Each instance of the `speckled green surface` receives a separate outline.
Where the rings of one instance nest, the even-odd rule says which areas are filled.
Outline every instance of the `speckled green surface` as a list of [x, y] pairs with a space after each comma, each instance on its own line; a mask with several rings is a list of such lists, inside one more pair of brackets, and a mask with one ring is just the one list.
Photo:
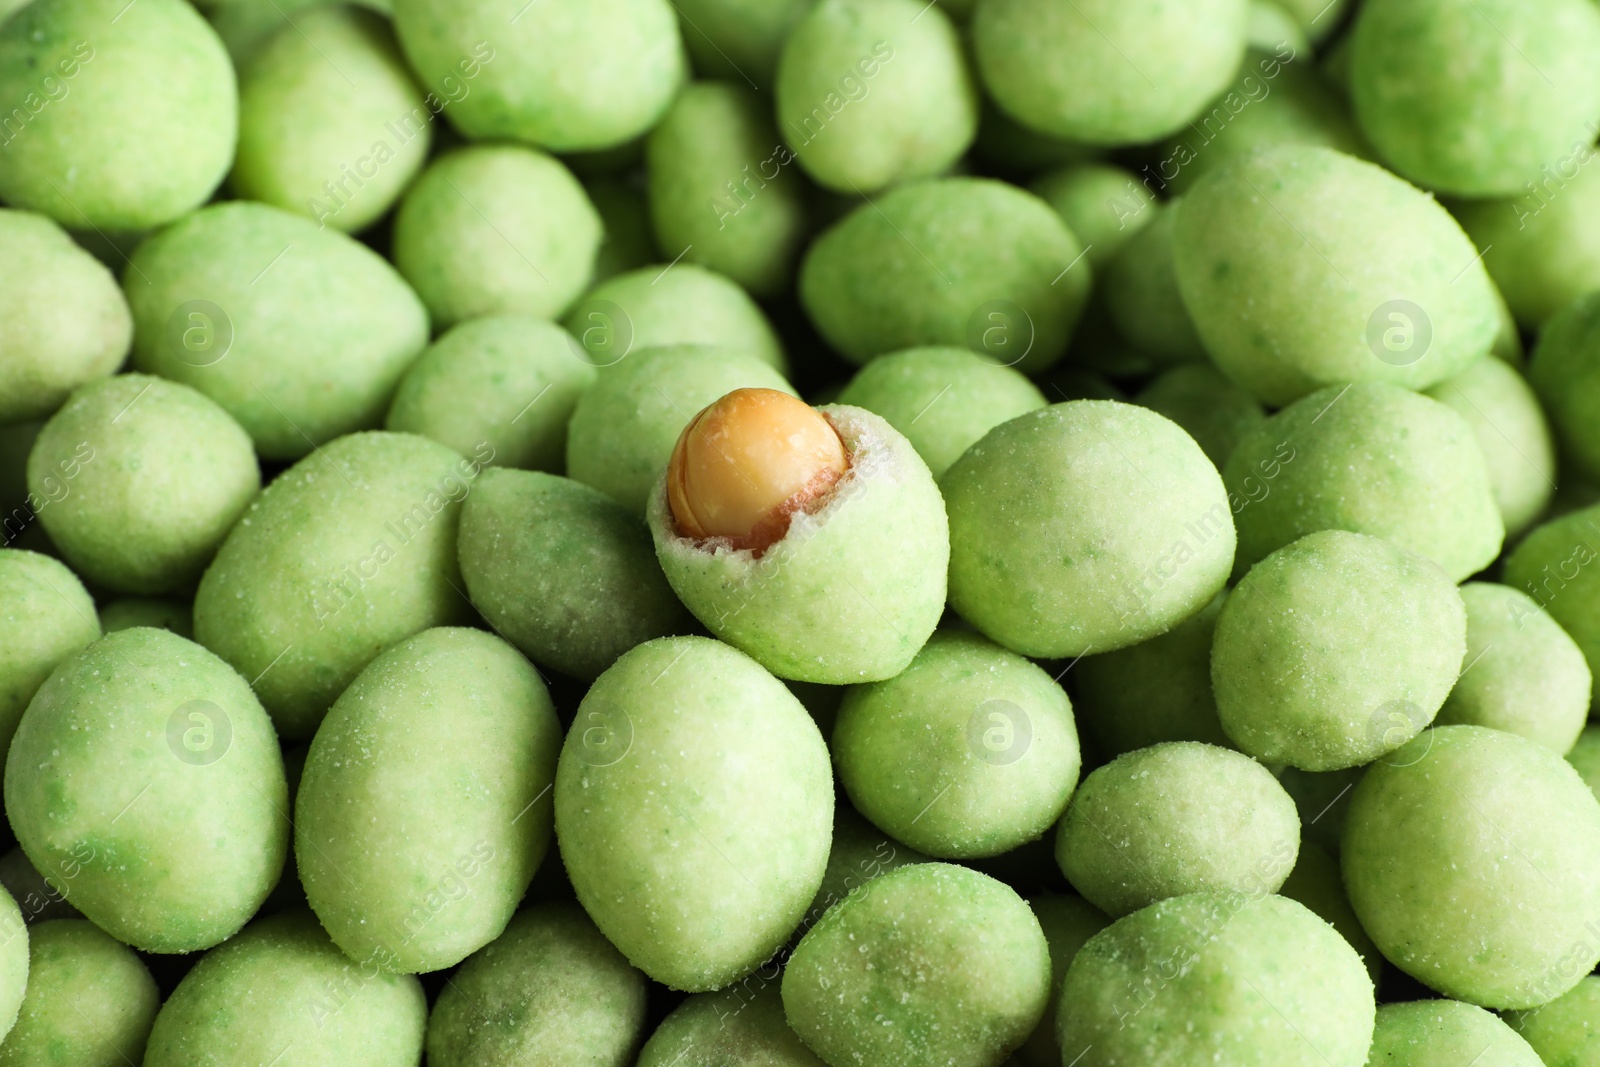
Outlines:
[[129, 949], [83, 919], [69, 919], [40, 923], [28, 933], [28, 987], [15, 1025], [0, 1046], [0, 1067], [122, 1067], [139, 1059], [161, 1001], [159, 991], [144, 963]]
[[1562, 453], [1578, 472], [1591, 478], [1600, 476], [1600, 435], [1596, 429], [1600, 408], [1600, 292], [1581, 296], [1551, 318], [1541, 332], [1528, 367], [1528, 377], [1560, 442]]
[[1547, 1067], [1590, 1067], [1600, 1060], [1600, 977], [1590, 976], [1582, 979], [1574, 989], [1545, 1005], [1528, 1011], [1504, 1013], [1504, 1019], [1537, 1053]]
[[1180, 207], [1176, 201], [1153, 208], [1154, 219], [1124, 244], [1107, 268], [1099, 291], [1120, 334], [1138, 351], [1164, 364], [1202, 362], [1206, 355], [1180, 295], [1174, 266], [1173, 245], [1174, 224]]
[[1056, 210], [1071, 231], [1084, 245], [1088, 262], [1097, 272], [1109, 263], [1118, 249], [1156, 216], [1150, 209], [1156, 202], [1145, 178], [1121, 166], [1098, 160], [1069, 164], [1041, 175], [1028, 184], [1028, 188]]
[[1373, 1067], [1456, 1067], [1467, 1062], [1477, 1067], [1545, 1067], [1545, 1063], [1527, 1043], [1495, 1015], [1472, 1005], [1450, 1000], [1427, 1000], [1383, 1005], [1378, 1012], [1369, 1064]]
[[53, 558], [23, 549], [0, 549], [0, 750], [6, 749], [28, 704], [53, 670], [72, 653], [97, 640], [102, 634], [92, 598], [69, 568]]
[[1278, 892], [1283, 896], [1301, 903], [1331, 925], [1361, 956], [1375, 987], [1379, 984], [1384, 966], [1384, 959], [1362, 927], [1346, 895], [1338, 862], [1321, 845], [1303, 838], [1294, 868]]
[[4, 1038], [14, 1026], [29, 978], [30, 950], [30, 937], [16, 903], [7, 891], [0, 889], [0, 1038]]
[[1046, 937], [1051, 963], [1051, 993], [1045, 1015], [1023, 1046], [1015, 1054], [1016, 1061], [1024, 1067], [1060, 1067], [1063, 1061], [1057, 1035], [1056, 1012], [1059, 1002], [1059, 992], [1069, 966], [1087, 940], [1111, 923], [1110, 918], [1080, 898], [1066, 894], [1044, 893], [1027, 900]]
[[707, 993], [690, 997], [661, 1023], [641, 1052], [636, 1067], [827, 1067], [787, 1025], [776, 982], [747, 981], [718, 993]]
[[1600, 558], [1600, 506], [1589, 506], [1569, 513], [1536, 527], [1508, 556], [1503, 568], [1503, 582], [1533, 598], [1568, 634], [1584, 653], [1592, 675], [1600, 665], [1600, 584], [1600, 569], [1592, 565]]
[[1240, 440], [1264, 423], [1267, 415], [1261, 404], [1246, 390], [1225, 378], [1208, 361], [1173, 367], [1157, 376], [1134, 398], [1136, 402], [1174, 421], [1193, 437], [1216, 467], [1221, 471]]

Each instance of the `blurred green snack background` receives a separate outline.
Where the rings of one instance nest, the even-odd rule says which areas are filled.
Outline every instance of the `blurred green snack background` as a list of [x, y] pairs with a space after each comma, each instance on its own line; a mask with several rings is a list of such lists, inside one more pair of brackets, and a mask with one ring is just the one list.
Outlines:
[[1320, 845], [1309, 839], [1302, 839], [1293, 871], [1278, 891], [1280, 895], [1299, 902], [1331, 925], [1362, 957], [1375, 987], [1379, 985], [1384, 965], [1384, 959], [1363, 929], [1345, 893], [1338, 861]]
[[1042, 174], [1029, 183], [1028, 188], [1058, 212], [1072, 233], [1084, 243], [1089, 264], [1097, 272], [1110, 263], [1118, 249], [1155, 218], [1156, 213], [1150, 210], [1157, 202], [1146, 184], [1131, 171], [1117, 165], [1099, 161], [1087, 161], [1069, 164]]
[[62, 919], [38, 924], [28, 932], [28, 987], [14, 1026], [0, 1045], [0, 1067], [71, 1064], [81, 1067], [120, 1067], [141, 1057], [160, 1003], [160, 993], [144, 963], [128, 948], [83, 919]]
[[1059, 992], [1067, 970], [1077, 953], [1088, 939], [1111, 923], [1106, 915], [1076, 896], [1052, 893], [1043, 893], [1027, 900], [1046, 938], [1051, 962], [1051, 989], [1047, 1010], [1035, 1030], [1014, 1056], [1023, 1067], [1056, 1067], [1063, 1062], [1057, 1034], [1056, 1008], [1059, 1003]]
[[1205, 351], [1179, 293], [1173, 254], [1174, 225], [1180, 205], [1176, 201], [1152, 207], [1153, 219], [1122, 245], [1107, 267], [1099, 291], [1119, 333], [1139, 352], [1153, 357], [1160, 364], [1203, 362]]
[[1593, 421], [1600, 412], [1600, 292], [1582, 295], [1549, 319], [1540, 333], [1528, 367], [1528, 376], [1561, 445], [1562, 456], [1578, 473], [1592, 478], [1600, 473], [1600, 436]]
[[782, 46], [795, 25], [811, 7], [816, 0], [674, 0], [682, 26], [683, 38], [694, 67], [701, 76], [732, 81], [748, 80], [762, 88], [769, 88]]
[[98, 612], [101, 630], [108, 633], [140, 626], [169, 630], [178, 636], [193, 639], [192, 605], [178, 601], [147, 598], [127, 597], [111, 601], [101, 606]]
[[1572, 511], [1534, 528], [1506, 558], [1502, 572], [1505, 584], [1528, 595], [1558, 623], [1582, 650], [1592, 675], [1600, 664], [1600, 585], [1595, 585], [1600, 569], [1589, 566], [1600, 557], [1600, 505]]

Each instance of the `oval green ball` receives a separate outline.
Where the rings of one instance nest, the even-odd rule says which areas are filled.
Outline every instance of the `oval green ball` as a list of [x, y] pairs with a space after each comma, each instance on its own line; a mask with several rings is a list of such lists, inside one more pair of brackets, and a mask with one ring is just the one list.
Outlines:
[[101, 629], [91, 596], [71, 569], [52, 557], [17, 549], [0, 549], [0, 752], [6, 751], [28, 704], [55, 668], [71, 654], [100, 639]]
[[1122, 246], [1108, 265], [1098, 292], [1121, 336], [1139, 352], [1153, 357], [1161, 364], [1204, 362], [1206, 354], [1178, 290], [1173, 248], [1174, 228], [1180, 204], [1173, 202], [1153, 208], [1154, 218]]
[[1592, 674], [1600, 668], [1600, 584], [1600, 569], [1591, 566], [1600, 556], [1600, 506], [1587, 506], [1535, 527], [1507, 557], [1503, 567], [1503, 583], [1526, 594], [1566, 631], [1582, 651]]
[[1369, 1063], [1397, 1067], [1455, 1067], [1466, 1062], [1476, 1067], [1544, 1067], [1544, 1063], [1524, 1039], [1493, 1014], [1475, 1006], [1450, 999], [1385, 1004], [1378, 1010]]
[[1591, 975], [1582, 979], [1576, 987], [1545, 1005], [1529, 1010], [1504, 1013], [1504, 1019], [1535, 1051], [1545, 1064], [1560, 1067], [1591, 1067], [1600, 1060], [1600, 977]]
[[752, 994], [739, 985], [727, 991], [692, 995], [661, 1022], [641, 1051], [636, 1067], [721, 1067], [733, 1064], [757, 1064], [761, 1067], [827, 1067], [788, 1026], [777, 986], [765, 985]]
[[1222, 376], [1209, 362], [1174, 366], [1155, 378], [1134, 398], [1135, 402], [1171, 419], [1192, 436], [1219, 470], [1223, 470], [1239, 441], [1266, 422], [1266, 413], [1262, 405], [1246, 390]]
[[67, 919], [39, 923], [28, 934], [28, 988], [15, 1024], [0, 1046], [0, 1067], [121, 1067], [140, 1058], [160, 1004], [160, 992], [145, 965], [133, 951], [83, 919]]
[[1043, 174], [1029, 183], [1028, 188], [1060, 214], [1070, 231], [1085, 243], [1087, 260], [1097, 272], [1107, 266], [1121, 247], [1155, 218], [1156, 212], [1147, 210], [1157, 204], [1146, 179], [1142, 181], [1131, 171], [1110, 163], [1091, 161], [1070, 164]]

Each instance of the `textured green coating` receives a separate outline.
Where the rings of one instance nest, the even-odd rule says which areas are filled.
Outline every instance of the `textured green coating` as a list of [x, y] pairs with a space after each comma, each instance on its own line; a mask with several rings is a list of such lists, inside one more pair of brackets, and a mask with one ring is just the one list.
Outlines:
[[787, 1024], [778, 990], [775, 984], [760, 983], [752, 993], [740, 985], [724, 992], [693, 995], [663, 1020], [639, 1054], [638, 1067], [827, 1067], [802, 1041]]
[[816, 511], [795, 513], [784, 536], [757, 558], [750, 550], [732, 550], [723, 541], [698, 542], [679, 535], [661, 478], [650, 498], [648, 520], [660, 563], [675, 593], [714, 635], [741, 649], [781, 678], [832, 684], [871, 682], [895, 676], [908, 665], [939, 622], [946, 600], [950, 541], [940, 491], [909, 443], [880, 418], [862, 409], [835, 405], [820, 409], [840, 435], [850, 467]]
[[1567, 992], [1600, 961], [1600, 947], [1588, 925], [1600, 910], [1600, 804], [1571, 765], [1540, 744], [1512, 734], [1476, 726], [1441, 726], [1426, 732], [1371, 768], [1352, 792], [1340, 859], [1350, 900], [1365, 929], [1390, 961], [1423, 983], [1451, 997], [1493, 1008], [1529, 1008]]
[[1472, 1005], [1452, 1000], [1428, 1000], [1385, 1004], [1378, 1011], [1368, 1063], [1374, 1067], [1457, 1067], [1469, 1063], [1476, 1067], [1546, 1067], [1540, 1057], [1526, 1041], [1494, 1014]]
[[1487, 566], [1499, 553], [1505, 532], [1474, 427], [1447, 405], [1392, 385], [1371, 382], [1328, 387], [1285, 407], [1239, 441], [1222, 472], [1235, 511], [1239, 545], [1234, 575], [1241, 575], [1268, 554], [1308, 534], [1322, 530], [1339, 529], [1381, 537], [1437, 563], [1453, 580], [1461, 581]]
[[242, 198], [266, 202], [346, 232], [363, 230], [392, 207], [426, 160], [432, 140], [434, 116], [398, 50], [387, 20], [377, 13], [351, 4], [316, 7], [279, 28], [241, 74], [239, 145], [230, 178], [233, 191]]
[[1546, 165], [1593, 143], [1600, 116], [1600, 68], [1586, 58], [1600, 50], [1600, 11], [1585, 0], [1395, 0], [1361, 7], [1351, 37], [1351, 97], [1362, 130], [1388, 164], [1399, 173], [1429, 188], [1464, 197], [1491, 197], [1515, 194]]
[[47, 417], [64, 402], [71, 389], [114, 372], [127, 352], [132, 338], [132, 316], [112, 274], [48, 218], [29, 212], [0, 209], [0, 353], [0, 423]]
[[1063, 817], [1055, 844], [1056, 858], [1068, 880], [1091, 903], [1115, 919], [1158, 901], [1195, 892], [1229, 890], [1260, 895], [1277, 891], [1293, 868], [1300, 840], [1299, 817], [1292, 800], [1265, 767], [1238, 752], [1197, 742], [1170, 742], [1124, 754], [1086, 776]]
[[101, 629], [106, 633], [142, 626], [168, 630], [180, 636], [193, 639], [192, 605], [178, 601], [146, 598], [127, 597], [111, 601], [101, 606], [98, 613]]
[[1434, 563], [1376, 537], [1331, 530], [1308, 535], [1277, 551], [1251, 569], [1225, 604], [1218, 619], [1211, 658], [1212, 687], [1222, 728], [1241, 750], [1262, 760], [1312, 771], [1329, 771], [1366, 764], [1412, 739], [1430, 723], [1448, 695], [1463, 664], [1467, 630], [1466, 609], [1452, 581]]
[[413, 435], [376, 432], [343, 437], [282, 473], [258, 496], [230, 534], [201, 581], [194, 604], [195, 638], [250, 678], [281, 735], [294, 741], [309, 738], [333, 701], [383, 647], [429, 627], [459, 621], [467, 612], [456, 559], [456, 524], [460, 506], [484, 457], [467, 460], [441, 445]]
[[496, 466], [558, 471], [564, 464], [567, 425], [580, 394], [594, 382], [597, 373], [569, 333], [553, 323], [523, 315], [496, 315], [463, 322], [447, 331], [413, 362], [398, 385], [385, 422], [386, 429], [426, 436], [468, 455], [487, 442]]
[[783, 44], [793, 28], [813, 5], [816, 0], [675, 0], [675, 6], [680, 16], [684, 40], [696, 71], [703, 77], [742, 82], [746, 77], [763, 87], [770, 87]]
[[750, 387], [772, 389], [792, 394], [794, 390], [771, 365], [749, 350], [694, 344], [673, 344], [634, 351], [614, 365], [602, 367], [595, 383], [580, 396], [568, 426], [566, 466], [570, 478], [603, 491], [637, 514], [644, 514], [651, 492], [664, 472], [683, 428], [705, 407], [735, 389]]
[[662, 575], [647, 528], [638, 516], [598, 490], [566, 478], [537, 472], [488, 470], [480, 478], [462, 508], [457, 550], [466, 589], [475, 606], [495, 630], [535, 661], [578, 678], [593, 679], [629, 649], [646, 640], [691, 630], [693, 623]]
[[1047, 1010], [1040, 1022], [1023, 1046], [1016, 1051], [1015, 1058], [1022, 1067], [1059, 1067], [1063, 1062], [1057, 1034], [1055, 1009], [1059, 1002], [1059, 992], [1069, 966], [1087, 940], [1110, 924], [1111, 920], [1102, 912], [1076, 896], [1044, 893], [1027, 900], [1046, 937], [1051, 963], [1051, 987]]
[[1006, 885], [968, 868], [938, 862], [906, 866], [871, 881], [829, 912], [798, 944], [783, 975], [782, 995], [786, 1018], [803, 1041], [829, 1063], [889, 1067], [906, 1063], [909, 1047], [920, 1062], [996, 1067], [1027, 1038], [1047, 1010], [1051, 963], [1045, 936], [1027, 904]]
[[781, 140], [773, 124], [770, 101], [742, 84], [697, 81], [682, 92], [646, 141], [650, 214], [658, 245], [672, 255], [684, 249], [683, 259], [719, 271], [756, 295], [777, 296], [787, 290], [806, 228], [805, 185], [793, 169], [793, 152]]
[[1467, 613], [1466, 668], [1436, 717], [1440, 725], [1478, 725], [1520, 734], [1563, 755], [1572, 748], [1587, 722], [1591, 699], [1591, 673], [1581, 650], [1567, 633], [1530, 596], [1515, 589], [1491, 583], [1475, 582], [1460, 587]]
[[477, 629], [433, 628], [391, 647], [366, 666], [331, 708], [312, 742], [296, 798], [296, 856], [310, 907], [336, 944], [355, 961], [375, 960], [387, 970], [408, 973], [449, 968], [501, 934], [550, 844], [551, 822], [546, 794], [552, 782], [561, 729], [543, 681], [529, 663], [505, 641]]
[[427, 1012], [423, 991], [414, 976], [386, 973], [367, 961], [352, 961], [334, 946], [309, 912], [300, 911], [258, 920], [238, 936], [203, 957], [172, 992], [158, 1015], [145, 1054], [144, 1067], [234, 1067], [242, 1063], [269, 1063], [275, 1055], [285, 1067], [413, 1067], [421, 1057]]
[[1508, 555], [1503, 568], [1503, 583], [1528, 595], [1562, 627], [1583, 652], [1592, 674], [1600, 667], [1600, 567], [1592, 566], [1600, 556], [1600, 504], [1579, 509], [1538, 526]]
[[1323, 847], [1311, 840], [1302, 840], [1294, 868], [1278, 892], [1283, 896], [1297, 901], [1328, 923], [1361, 955], [1375, 987], [1379, 984], [1383, 970], [1383, 957], [1361, 926], [1344, 890], [1339, 863]]
[[558, 763], [554, 794], [556, 831], [568, 875], [582, 905], [609, 940], [650, 977], [672, 988], [695, 992], [718, 989], [758, 968], [785, 942], [810, 905], [824, 874], [832, 823], [833, 792], [826, 746], [807, 712], [785, 687], [746, 655], [707, 638], [681, 637], [646, 642], [625, 654], [591, 686], [578, 710]]
[[1199, 181], [1181, 203], [1173, 241], [1179, 288], [1204, 346], [1223, 373], [1273, 405], [1286, 404], [1330, 383], [1381, 381], [1421, 389], [1458, 373], [1489, 350], [1499, 325], [1493, 290], [1472, 243], [1445, 210], [1419, 190], [1377, 166], [1327, 148], [1293, 144], [1249, 155]]
[[1148, 186], [1132, 172], [1120, 166], [1098, 161], [1069, 164], [1041, 175], [1028, 185], [1029, 190], [1049, 204], [1062, 218], [1070, 231], [1084, 243], [1089, 264], [1097, 271], [1109, 264], [1117, 250], [1154, 219], [1156, 213], [1145, 210], [1156, 203]]
[[646, 982], [574, 903], [562, 902], [536, 905], [520, 912], [497, 939], [470, 957], [443, 988], [429, 1018], [427, 1053], [428, 1067], [520, 1067], [531, 1064], [563, 1064], [572, 1067], [630, 1067], [646, 1021]]
[[287, 795], [281, 754], [269, 720], [245, 681], [209, 651], [164, 630], [137, 628], [110, 635], [67, 659], [40, 689], [12, 740], [5, 776], [5, 809], [12, 828], [36, 870], [53, 872], [70, 903], [118, 940], [149, 952], [188, 952], [210, 947], [233, 935], [253, 915], [279, 878], [288, 846]]
[[845, 697], [830, 742], [840, 781], [857, 810], [892, 836], [932, 857], [958, 859], [999, 855], [1043, 835], [1060, 816], [1078, 782], [1080, 756], [1071, 705], [1066, 694], [1042, 668], [974, 634], [950, 630], [932, 636], [905, 670], [890, 679], [852, 688]]
[[260, 476], [250, 436], [226, 411], [202, 393], [181, 384], [141, 374], [123, 374], [85, 385], [48, 421], [37, 438], [29, 458], [29, 487], [34, 497], [46, 499], [64, 471], [75, 471], [64, 497], [39, 512], [39, 520], [64, 558], [89, 580], [113, 591], [142, 594], [169, 593], [193, 584], [260, 487]]
[[1233, 1067], [1363, 1067], [1376, 1012], [1372, 986], [1359, 956], [1332, 928], [1301, 904], [1272, 894], [1199, 893], [1160, 902], [1122, 919], [1089, 940], [1074, 959], [1063, 986], [1059, 1018], [1063, 1063], [1081, 1054], [1078, 1067], [1184, 1067], [1202, 1063], [1225, 1063]]
[[1099, 291], [1118, 331], [1137, 351], [1151, 356], [1164, 364], [1205, 361], [1205, 353], [1179, 292], [1174, 263], [1173, 236], [1179, 205], [1175, 202], [1155, 207], [1152, 220], [1124, 244], [1106, 270]]
[[454, 126], [472, 140], [520, 141], [559, 151], [604, 149], [620, 145], [653, 127], [684, 80], [687, 64], [673, 8], [667, 0], [545, 0], [531, 8], [519, 0], [397, 0], [394, 6], [395, 27], [404, 51], [424, 84], [452, 100], [445, 113]]
[[232, 66], [221, 41], [199, 13], [184, 0], [149, 0], [130, 10], [122, 0], [37, 0], [0, 25], [0, 98], [7, 108], [0, 125], [0, 197], [10, 206], [43, 212], [70, 228], [119, 232], [139, 231], [171, 222], [204, 203], [223, 179], [233, 156], [238, 130], [238, 95]]
[[40, 923], [28, 932], [28, 987], [14, 1026], [0, 1046], [0, 1067], [121, 1067], [140, 1058], [160, 1003], [159, 989], [142, 961], [128, 948], [83, 919], [66, 919]]
[[909, 441], [937, 480], [972, 445], [997, 425], [1047, 405], [1043, 392], [1014, 369], [1000, 366], [964, 347], [923, 347], [878, 357], [859, 370], [837, 397], [837, 403], [863, 408], [880, 416]]
[[1227, 498], [1215, 469], [1192, 439], [1172, 422], [1143, 408], [1111, 401], [1072, 401], [1027, 414], [995, 428], [963, 455], [941, 480], [951, 528], [950, 605], [987, 636], [1026, 656], [1066, 658], [1133, 645], [1163, 633], [1199, 611], [1223, 587], [1233, 560], [1235, 538]]
[[1063, 5], [1052, 0], [983, 0], [975, 10], [972, 26], [977, 67], [985, 85], [1000, 107], [1028, 126], [1054, 136], [1107, 145], [1137, 144], [1160, 139], [1181, 128], [1232, 79], [1244, 54], [1247, 13], [1246, 0], [1081, 0]]
[[1580, 735], [1578, 740], [1565, 756], [1572, 765], [1595, 794], [1600, 795], [1600, 726], [1586, 726]]
[[337, 231], [320, 230], [307, 219], [265, 205], [240, 201], [210, 205], [141, 243], [124, 277], [135, 325], [133, 367], [192, 386], [214, 400], [246, 428], [264, 459], [294, 460], [345, 432], [378, 426], [401, 373], [428, 342], [428, 317], [423, 305], [394, 268], [369, 249]]
[[553, 320], [564, 314], [587, 287], [601, 238], [601, 220], [580, 183], [560, 161], [537, 150], [511, 145], [480, 145], [458, 149], [434, 160], [406, 193], [394, 218], [393, 261], [427, 306], [437, 328], [468, 319], [493, 314], [524, 314]]
[[1261, 404], [1246, 390], [1222, 376], [1208, 361], [1173, 367], [1156, 377], [1135, 398], [1135, 402], [1164, 416], [1176, 423], [1193, 437], [1220, 472], [1224, 468], [1238, 442], [1265, 422], [1266, 414]]
[[585, 181], [585, 189], [601, 220], [602, 238], [596, 257], [592, 280], [597, 285], [620, 274], [640, 268], [658, 259], [659, 255], [651, 229], [647, 196], [642, 184], [632, 181], [631, 176], [590, 178]]
[[911, 0], [819, 0], [792, 29], [784, 43], [774, 80], [777, 127], [808, 175], [822, 187], [844, 194], [872, 193], [906, 181], [940, 175], [958, 161], [975, 140], [978, 122], [978, 93], [957, 30], [943, 10]]
[[18, 549], [0, 549], [0, 751], [5, 751], [28, 704], [54, 669], [71, 654], [98, 639], [102, 634], [91, 597], [73, 571], [53, 557]]
[[907, 184], [855, 209], [814, 241], [800, 267], [799, 299], [824, 339], [848, 361], [859, 364], [884, 353], [924, 345], [965, 345], [1029, 374], [1046, 370], [1059, 360], [1082, 313], [1090, 285], [1091, 268], [1079, 259], [1083, 246], [1047, 204], [1021, 189], [988, 179], [948, 178]]
[[1528, 377], [1560, 442], [1562, 454], [1580, 474], [1593, 478], [1600, 475], [1600, 432], [1595, 421], [1600, 415], [1600, 292], [1583, 295], [1550, 319], [1542, 330], [1528, 366]]
[[1567, 993], [1545, 1005], [1528, 1011], [1504, 1013], [1504, 1019], [1537, 1053], [1547, 1067], [1591, 1067], [1600, 1061], [1600, 977], [1588, 976]]

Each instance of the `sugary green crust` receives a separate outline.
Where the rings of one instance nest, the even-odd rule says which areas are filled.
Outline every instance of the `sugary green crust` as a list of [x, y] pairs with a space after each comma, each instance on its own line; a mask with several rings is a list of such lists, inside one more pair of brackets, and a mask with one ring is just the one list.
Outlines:
[[820, 409], [842, 438], [851, 467], [815, 513], [795, 513], [785, 536], [757, 558], [750, 550], [735, 550], [716, 540], [701, 542], [679, 535], [668, 503], [664, 476], [659, 478], [649, 503], [648, 521], [660, 563], [676, 595], [714, 635], [742, 650], [779, 677], [832, 684], [870, 682], [893, 677], [904, 670], [934, 630], [944, 609], [950, 545], [944, 507], [937, 486], [908, 441], [879, 417], [859, 408], [831, 404]]
[[1110, 924], [1111, 918], [1076, 896], [1051, 893], [1043, 893], [1026, 901], [1040, 924], [1048, 944], [1051, 963], [1051, 990], [1047, 1010], [1025, 1044], [1016, 1051], [1015, 1058], [1022, 1067], [1060, 1067], [1063, 1061], [1058, 1040], [1054, 1008], [1058, 1003], [1060, 989], [1071, 962], [1088, 939]]
[[1581, 648], [1592, 675], [1600, 666], [1600, 567], [1592, 566], [1600, 556], [1600, 504], [1574, 511], [1534, 528], [1507, 558], [1503, 570], [1504, 584], [1527, 594], [1552, 617]]
[[1239, 441], [1264, 423], [1267, 417], [1263, 406], [1246, 390], [1225, 378], [1208, 361], [1173, 367], [1155, 378], [1134, 398], [1136, 402], [1172, 420], [1192, 436], [1219, 470], [1223, 469]]
[[740, 985], [721, 992], [693, 995], [664, 1019], [639, 1054], [638, 1067], [827, 1067], [801, 1040], [785, 1021], [782, 1002], [775, 982], [752, 983], [753, 991]]
[[1377, 1067], [1458, 1067], [1469, 1062], [1476, 1067], [1545, 1067], [1545, 1062], [1525, 1040], [1494, 1014], [1472, 1005], [1450, 1000], [1426, 1000], [1386, 1004], [1378, 1010], [1369, 1062]]
[[39, 923], [28, 932], [28, 986], [16, 1023], [0, 1046], [0, 1067], [121, 1067], [139, 1060], [161, 1001], [158, 989], [144, 963], [128, 948], [83, 919], [66, 919]]
[[1503, 1018], [1535, 1051], [1545, 1064], [1557, 1067], [1589, 1067], [1600, 1060], [1600, 977], [1588, 976], [1567, 993], [1540, 1007], [1527, 1011], [1505, 1012]]
[[30, 701], [54, 669], [71, 654], [97, 640], [102, 634], [91, 597], [73, 571], [52, 557], [17, 549], [0, 549], [0, 751], [8, 750], [15, 729]]

